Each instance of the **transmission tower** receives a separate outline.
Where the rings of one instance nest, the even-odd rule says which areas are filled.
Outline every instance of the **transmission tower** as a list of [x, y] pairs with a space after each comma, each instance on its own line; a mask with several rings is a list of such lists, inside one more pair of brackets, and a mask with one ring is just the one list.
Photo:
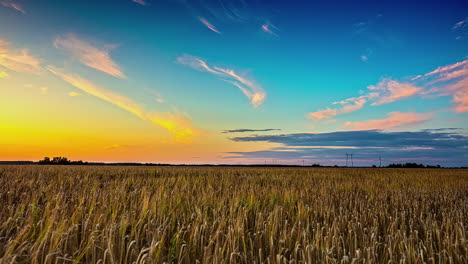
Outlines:
[[346, 166], [347, 168], [350, 160], [351, 166], [352, 167], [354, 166], [353, 161], [353, 154], [346, 154]]

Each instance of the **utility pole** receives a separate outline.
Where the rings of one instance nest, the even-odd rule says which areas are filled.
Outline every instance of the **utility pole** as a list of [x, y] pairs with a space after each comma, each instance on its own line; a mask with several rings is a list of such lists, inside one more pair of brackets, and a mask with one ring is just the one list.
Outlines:
[[346, 166], [347, 168], [350, 160], [351, 166], [352, 167], [354, 166], [353, 161], [353, 154], [346, 154]]
[[379, 155], [379, 167], [383, 166], [382, 165], [381, 160], [381, 155]]
[[305, 164], [304, 160], [302, 160], [303, 166], [305, 166]]

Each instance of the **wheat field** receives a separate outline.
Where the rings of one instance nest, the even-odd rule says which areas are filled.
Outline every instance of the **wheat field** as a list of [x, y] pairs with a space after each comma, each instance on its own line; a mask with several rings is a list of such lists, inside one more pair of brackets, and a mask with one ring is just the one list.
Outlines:
[[466, 239], [468, 220], [468, 169], [390, 169], [368, 168], [328, 168], [152, 167], [60, 166], [11, 166], [0, 166], [0, 263], [468, 263], [468, 243]]

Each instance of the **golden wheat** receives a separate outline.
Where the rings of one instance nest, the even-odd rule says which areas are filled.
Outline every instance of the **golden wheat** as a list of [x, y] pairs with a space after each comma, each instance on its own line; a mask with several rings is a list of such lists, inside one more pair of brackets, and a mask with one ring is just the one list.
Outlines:
[[299, 263], [468, 263], [468, 243], [466, 239], [468, 219], [468, 170], [455, 169], [271, 168], [156, 167], [31, 166], [0, 166], [0, 263]]

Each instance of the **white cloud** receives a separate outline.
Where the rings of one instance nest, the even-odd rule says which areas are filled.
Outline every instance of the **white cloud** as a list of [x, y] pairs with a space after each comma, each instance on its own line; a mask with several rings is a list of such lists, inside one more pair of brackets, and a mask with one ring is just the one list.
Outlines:
[[115, 77], [121, 78], [125, 78], [125, 74], [124, 74], [119, 66], [110, 56], [109, 52], [109, 48], [99, 48], [95, 47], [88, 43], [78, 38], [72, 33], [57, 37], [54, 42], [55, 47], [63, 49], [70, 53], [73, 57], [79, 60], [82, 64], [100, 71]]
[[203, 60], [197, 57], [186, 54], [177, 58], [177, 62], [183, 65], [188, 66], [200, 71], [208, 72], [213, 74], [232, 84], [241, 90], [244, 95], [250, 99], [251, 103], [254, 107], [260, 106], [264, 101], [266, 97], [265, 91], [257, 84], [253, 81], [237, 73], [233, 70], [216, 66], [210, 66]]

